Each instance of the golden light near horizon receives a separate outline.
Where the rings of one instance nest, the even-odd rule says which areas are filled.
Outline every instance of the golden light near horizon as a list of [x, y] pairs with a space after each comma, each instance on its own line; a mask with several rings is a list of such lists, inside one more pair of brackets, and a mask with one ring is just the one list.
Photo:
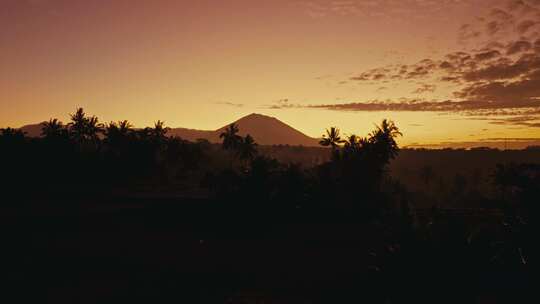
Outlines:
[[328, 126], [338, 126], [346, 133], [365, 133], [383, 118], [394, 119], [405, 135], [401, 141], [403, 145], [483, 141], [498, 138], [526, 138], [537, 141], [540, 136], [540, 7], [539, 1], [484, 0], [322, 1], [286, 1], [256, 2], [244, 0], [220, 1], [157, 1], [0, 0], [0, 42], [2, 53], [0, 57], [0, 127], [11, 126], [17, 127], [55, 117], [66, 120], [75, 107], [82, 106], [103, 121], [127, 119], [137, 126], [146, 126], [161, 118], [170, 126], [213, 130], [253, 112], [274, 116], [312, 137], [319, 137]]

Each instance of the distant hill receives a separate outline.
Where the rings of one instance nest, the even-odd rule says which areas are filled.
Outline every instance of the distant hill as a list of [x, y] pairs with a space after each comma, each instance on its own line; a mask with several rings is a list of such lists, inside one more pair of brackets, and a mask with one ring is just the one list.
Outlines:
[[42, 123], [37, 123], [39, 124], [35, 124], [25, 125], [19, 129], [26, 133], [24, 134], [29, 137], [41, 137]]
[[[279, 145], [277, 144], [288, 145], [318, 146], [318, 140], [310, 137], [273, 117], [263, 115], [254, 113], [246, 116], [234, 122], [238, 125], [240, 131], [240, 135], [244, 136], [249, 133], [260, 145]], [[221, 142], [219, 135], [228, 125], [213, 131], [208, 131], [179, 128], [175, 128], [170, 130], [169, 134], [181, 137], [188, 140], [205, 139], [211, 142]]]
[[[254, 113], [246, 116], [234, 122], [238, 125], [240, 131], [240, 135], [244, 136], [249, 133], [259, 145], [273, 145], [318, 146], [318, 140], [310, 137], [273, 117], [263, 115]], [[200, 130], [184, 128], [171, 128], [168, 135], [173, 136], [178, 136], [186, 140], [195, 141], [198, 139], [205, 139], [214, 143], [221, 142], [219, 135], [228, 125], [215, 130]], [[39, 137], [41, 133], [41, 124], [33, 124], [21, 127], [28, 137]]]

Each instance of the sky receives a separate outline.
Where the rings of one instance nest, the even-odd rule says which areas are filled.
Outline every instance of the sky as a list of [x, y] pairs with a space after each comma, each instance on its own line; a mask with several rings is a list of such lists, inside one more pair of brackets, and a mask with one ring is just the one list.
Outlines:
[[79, 105], [105, 122], [127, 119], [137, 126], [147, 126], [160, 119], [169, 126], [202, 129], [216, 129], [250, 113], [272, 115], [312, 137], [320, 137], [328, 126], [338, 126], [344, 134], [366, 134], [383, 118], [393, 119], [404, 134], [400, 145], [419, 146], [496, 145], [510, 140], [525, 145], [540, 142], [540, 0], [309, 0], [305, 1], [201, 0], [0, 0], [0, 127], [18, 127], [55, 117], [65, 121]]

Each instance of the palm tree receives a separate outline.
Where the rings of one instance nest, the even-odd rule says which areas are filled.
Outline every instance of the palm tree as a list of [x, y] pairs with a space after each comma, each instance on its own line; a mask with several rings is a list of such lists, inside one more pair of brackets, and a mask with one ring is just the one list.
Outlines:
[[70, 134], [72, 138], [80, 144], [89, 141], [95, 143], [99, 142], [99, 133], [102, 133], [104, 128], [103, 124], [101, 124], [96, 116], [87, 117], [83, 109], [84, 108], [77, 108], [76, 112], [70, 115], [72, 121], [68, 125]]
[[25, 137], [25, 132], [19, 129], [12, 129], [14, 128], [6, 127], [8, 128], [4, 128], [0, 129], [0, 139], [8, 141], [24, 141]]
[[126, 135], [130, 133], [132, 131], [133, 125], [126, 120], [124, 120], [118, 122], [118, 126], [120, 134]]
[[106, 128], [105, 128], [104, 132], [107, 137], [116, 136], [126, 136], [132, 132], [132, 125], [126, 120], [122, 121], [118, 121], [118, 123], [114, 122], [110, 122]]
[[358, 149], [361, 145], [361, 138], [354, 134], [352, 134], [345, 140], [345, 144], [344, 146], [346, 150], [350, 151], [354, 151]]
[[240, 159], [245, 160], [252, 160], [255, 156], [257, 153], [257, 144], [253, 138], [248, 133], [241, 141], [238, 147], [238, 155]]
[[122, 121], [118, 121], [118, 123], [113, 122], [109, 123], [107, 127], [104, 129], [105, 141], [109, 144], [115, 146], [125, 145], [126, 141], [133, 133], [132, 125], [126, 120]]
[[392, 120], [384, 119], [383, 119], [380, 126], [376, 126], [376, 130], [372, 133], [373, 135], [382, 134], [387, 137], [390, 138], [396, 138], [403, 135], [399, 130], [399, 129]]
[[323, 137], [320, 141], [319, 144], [323, 146], [331, 146], [334, 150], [338, 148], [338, 147], [345, 141], [341, 139], [340, 135], [340, 131], [339, 129], [335, 127], [331, 127], [331, 128], [326, 130], [326, 135], [323, 135]]
[[386, 163], [395, 158], [399, 152], [399, 148], [395, 138], [402, 135], [398, 128], [392, 120], [383, 119], [380, 126], [376, 126], [376, 129], [370, 134], [369, 143], [372, 144], [376, 154]]
[[47, 122], [44, 122], [40, 125], [42, 125], [41, 135], [45, 138], [48, 139], [58, 138], [67, 133], [67, 131], [64, 126], [62, 122], [55, 118], [56, 119], [51, 119]]
[[228, 150], [235, 150], [239, 146], [242, 141], [242, 137], [237, 134], [239, 130], [238, 126], [234, 123], [232, 123], [220, 134], [220, 138], [224, 139], [223, 140], [222, 145], [223, 149]]
[[153, 138], [160, 141], [166, 138], [166, 134], [170, 129], [166, 127], [164, 127], [164, 122], [160, 120], [159, 120], [154, 124], [154, 128], [151, 129], [151, 134]]
[[93, 142], [98, 142], [99, 140], [99, 134], [104, 132], [104, 126], [101, 122], [100, 124], [98, 118], [95, 116], [91, 116], [93, 117], [88, 118], [86, 123], [85, 134], [86, 137]]
[[70, 135], [73, 139], [79, 143], [81, 143], [85, 140], [86, 126], [87, 120], [86, 115], [84, 112], [83, 108], [77, 108], [75, 113], [74, 114], [70, 114], [71, 121], [68, 125]]

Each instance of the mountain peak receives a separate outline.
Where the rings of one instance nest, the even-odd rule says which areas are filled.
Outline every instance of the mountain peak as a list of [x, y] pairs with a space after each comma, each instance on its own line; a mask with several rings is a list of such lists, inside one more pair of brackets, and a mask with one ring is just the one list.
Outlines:
[[[291, 145], [318, 146], [318, 140], [312, 138], [293, 128], [285, 123], [274, 117], [269, 116], [257, 113], [251, 113], [233, 122], [239, 127], [239, 135], [244, 136], [248, 134], [252, 136], [258, 144], [265, 145], [275, 145], [282, 144]], [[216, 143], [221, 141], [220, 134], [231, 124], [227, 124], [221, 128], [211, 131], [194, 130], [179, 128], [170, 130], [170, 134], [178, 136], [190, 140], [195, 140], [199, 138], [203, 138]]]
[[[248, 134], [254, 137], [257, 142], [264, 145], [284, 144], [293, 145], [316, 146], [318, 141], [306, 135], [274, 117], [269, 116], [257, 113], [252, 113], [237, 120], [234, 123], [238, 125], [240, 135], [244, 136]], [[220, 132], [228, 126], [228, 125], [216, 130]]]
[[262, 114], [256, 113], [252, 113], [243, 117], [236, 121], [238, 121], [248, 119], [269, 119], [278, 120], [274, 117], [269, 116]]

